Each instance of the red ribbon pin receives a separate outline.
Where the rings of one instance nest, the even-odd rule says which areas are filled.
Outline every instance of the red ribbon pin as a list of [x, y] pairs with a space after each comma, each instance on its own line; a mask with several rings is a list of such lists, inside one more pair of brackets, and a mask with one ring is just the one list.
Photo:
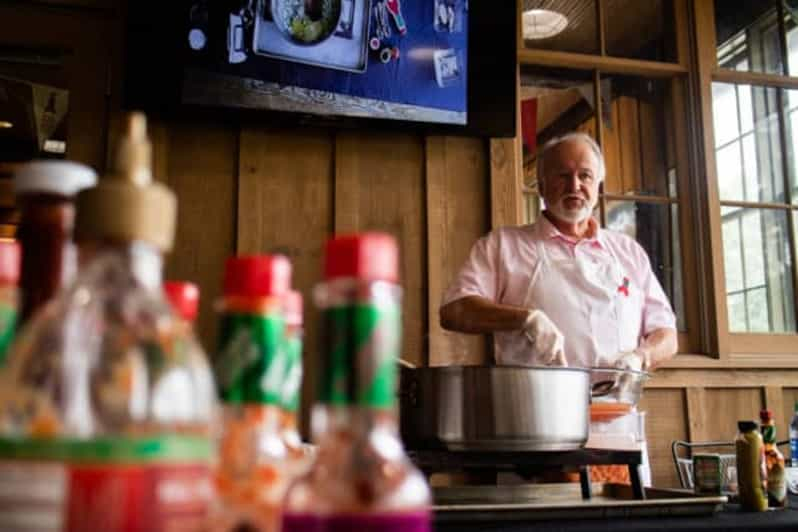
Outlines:
[[629, 295], [629, 286], [630, 282], [628, 278], [629, 277], [624, 277], [623, 280], [622, 284], [618, 287], [618, 292], [623, 293], [627, 298]]

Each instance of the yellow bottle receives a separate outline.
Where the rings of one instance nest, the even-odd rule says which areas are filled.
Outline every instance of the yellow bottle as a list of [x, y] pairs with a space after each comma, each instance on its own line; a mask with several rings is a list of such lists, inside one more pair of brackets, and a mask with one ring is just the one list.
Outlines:
[[739, 495], [742, 508], [749, 511], [766, 511], [768, 507], [766, 483], [767, 474], [765, 466], [764, 446], [762, 437], [757, 430], [757, 424], [753, 421], [738, 421], [739, 432], [735, 441]]

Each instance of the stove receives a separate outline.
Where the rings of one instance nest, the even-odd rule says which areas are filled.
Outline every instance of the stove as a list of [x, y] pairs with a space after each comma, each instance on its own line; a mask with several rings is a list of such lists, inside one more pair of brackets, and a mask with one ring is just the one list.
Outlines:
[[[584, 448], [570, 451], [454, 451], [443, 449], [423, 449], [409, 450], [408, 454], [417, 467], [428, 476], [437, 473], [450, 473], [461, 472], [474, 473], [478, 476], [486, 473], [513, 472], [524, 478], [528, 478], [532, 474], [544, 473], [549, 471], [556, 472], [576, 469], [579, 473], [581, 496], [582, 500], [589, 500], [593, 497], [589, 466], [594, 465], [624, 465], [628, 466], [631, 485], [631, 494], [635, 500], [644, 500], [646, 496], [640, 478], [639, 467], [642, 463], [642, 452], [638, 450], [618, 450]], [[489, 491], [493, 486], [481, 486]]]

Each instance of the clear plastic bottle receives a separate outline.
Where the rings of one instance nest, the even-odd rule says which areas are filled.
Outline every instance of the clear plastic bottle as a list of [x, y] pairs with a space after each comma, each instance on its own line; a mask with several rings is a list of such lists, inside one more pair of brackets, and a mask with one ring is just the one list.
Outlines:
[[[176, 347], [188, 339], [162, 293], [162, 253], [172, 247], [176, 209], [175, 197], [165, 186], [152, 182], [149, 145], [144, 115], [132, 114], [118, 151], [114, 173], [78, 196], [75, 235], [79, 248], [79, 273], [72, 284], [38, 312], [22, 330], [8, 357], [0, 388], [0, 490], [0, 529], [90, 531], [165, 530], [199, 530], [205, 521], [212, 494], [211, 472], [214, 399], [210, 369], [203, 357], [184, 357]], [[199, 380], [175, 379], [174, 374], [205, 375]], [[19, 481], [26, 483], [25, 495], [19, 496]]]
[[216, 480], [220, 506], [215, 510], [211, 528], [215, 530], [258, 530], [262, 532], [277, 532], [280, 524], [280, 507], [287, 483], [285, 468], [286, 450], [281, 433], [282, 411], [280, 404], [285, 367], [283, 358], [284, 325], [282, 298], [290, 287], [291, 267], [287, 258], [280, 256], [231, 257], [226, 263], [223, 298], [221, 304], [220, 348], [216, 358], [215, 373], [220, 396], [223, 402], [224, 422]]
[[18, 313], [18, 284], [20, 272], [20, 247], [17, 242], [10, 240], [0, 240], [0, 368], [4, 363], [7, 352], [14, 338]]
[[286, 467], [289, 477], [294, 478], [304, 473], [309, 465], [309, 460], [301, 439], [298, 428], [297, 413], [299, 409], [303, 367], [302, 356], [303, 342], [303, 301], [301, 293], [295, 290], [290, 290], [283, 299], [283, 312], [285, 320], [285, 329], [284, 352], [286, 368], [282, 392], [281, 404], [283, 411], [281, 432], [287, 453]]
[[426, 532], [430, 530], [430, 494], [425, 479], [406, 456], [398, 434], [395, 398], [396, 362], [399, 354], [401, 331], [401, 290], [398, 284], [398, 251], [395, 239], [380, 232], [337, 237], [328, 242], [325, 254], [325, 282], [316, 287], [315, 298], [321, 310], [325, 335], [320, 365], [322, 370], [319, 402], [313, 413], [313, 431], [318, 443], [318, 453], [311, 470], [290, 488], [285, 501], [284, 532], [322, 531], [327, 532]]

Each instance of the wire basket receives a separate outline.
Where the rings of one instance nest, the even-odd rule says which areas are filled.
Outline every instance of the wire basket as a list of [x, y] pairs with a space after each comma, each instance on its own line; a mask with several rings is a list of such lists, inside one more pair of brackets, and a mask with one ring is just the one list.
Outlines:
[[[728, 493], [737, 493], [737, 479], [736, 456], [733, 454], [728, 454], [718, 453], [720, 458], [721, 480], [721, 491]], [[694, 489], [693, 465], [691, 457], [676, 457], [676, 463], [681, 483], [683, 488], [690, 489]]]

